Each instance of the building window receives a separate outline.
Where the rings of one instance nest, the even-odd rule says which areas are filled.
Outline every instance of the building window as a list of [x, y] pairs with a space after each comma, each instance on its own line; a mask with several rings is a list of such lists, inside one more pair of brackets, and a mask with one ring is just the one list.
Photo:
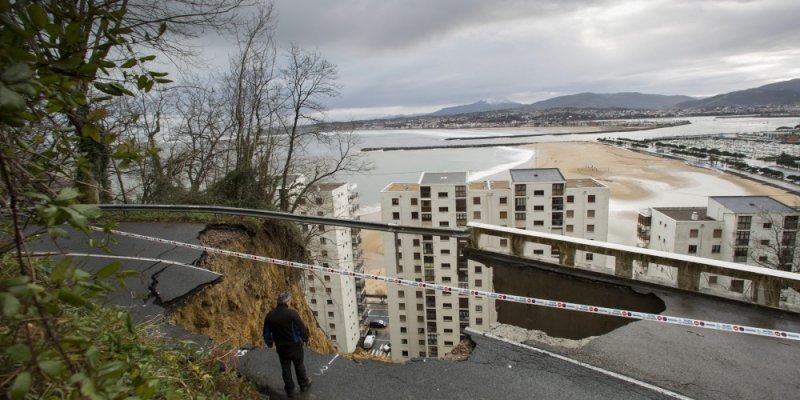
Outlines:
[[544, 206], [542, 205], [534, 205], [534, 211], [544, 211]]
[[688, 248], [688, 254], [696, 254], [697, 252], [697, 245], [689, 245]]
[[714, 229], [713, 232], [713, 238], [721, 238], [722, 236], [722, 229]]
[[521, 220], [525, 220], [525, 213], [523, 212], [516, 212], [515, 215], [515, 220], [519, 221]]
[[327, 250], [322, 250], [321, 252], [321, 256], [323, 257], [327, 257], [328, 255], [328, 254]]
[[534, 196], [544, 196], [544, 190], [534, 190]]
[[744, 291], [744, 280], [738, 279], [732, 279], [731, 281], [730, 290], [734, 292], [743, 293]]
[[587, 210], [587, 218], [594, 218], [595, 216], [595, 210]]
[[438, 192], [438, 198], [446, 198], [448, 197], [448, 193], [446, 192]]
[[333, 305], [333, 303], [332, 299], [328, 299], [327, 301], [326, 299], [326, 304], [329, 305]]
[[593, 261], [593, 253], [586, 253], [585, 256], [585, 260], [588, 261]]
[[411, 212], [411, 219], [415, 220], [419, 219], [419, 213], [417, 212]]
[[392, 219], [395, 220], [399, 220], [400, 218], [400, 213], [398, 212], [393, 212], [392, 215]]
[[398, 293], [398, 298], [404, 298], [405, 296], [405, 292], [403, 290], [399, 290]]
[[507, 197], [500, 197], [499, 200], [499, 204], [507, 204]]
[[569, 195], [567, 196], [566, 197], [566, 202], [569, 203], [574, 203], [574, 197], [573, 195]]
[[483, 325], [483, 318], [476, 318], [476, 325]]
[[420, 239], [416, 238], [412, 240], [412, 245], [415, 247], [419, 247], [420, 245]]
[[566, 225], [566, 232], [573, 232], [574, 230], [574, 226], [572, 225]]
[[506, 211], [500, 211], [499, 214], [499, 218], [502, 219], [506, 219], [508, 218], [507, 213]]
[[449, 211], [448, 207], [440, 207], [439, 206], [438, 211], [444, 213]]
[[449, 227], [449, 222], [447, 221], [440, 221], [439, 224], [440, 227]]
[[481, 198], [479, 197], [473, 197], [473, 204], [476, 205], [480, 205], [481, 203]]
[[534, 255], [542, 255], [544, 254], [544, 250], [542, 249], [534, 249], [533, 252]]
[[411, 198], [410, 201], [410, 205], [414, 206], [418, 205], [418, 199], [416, 198]]
[[508, 245], [508, 240], [503, 238], [504, 239], [500, 239], [500, 246], [503, 247], [507, 247]]
[[765, 240], [761, 240], [760, 243], [761, 245], [768, 246], [770, 245], [770, 240], [766, 239]]
[[524, 184], [516, 184], [515, 187], [515, 196], [525, 196], [526, 194], [526, 185]]
[[328, 316], [329, 318], [333, 318], [334, 316], [334, 312], [328, 312]]
[[406, 308], [406, 307], [405, 303], [400, 303], [398, 304], [399, 310], [405, 310]]
[[590, 203], [595, 203], [595, 195], [588, 195], [587, 198], [587, 202]]
[[594, 232], [595, 226], [593, 224], [589, 224], [588, 226], [587, 224], [586, 231], [592, 233], [590, 232]]
[[768, 257], [766, 256], [759, 256], [758, 261], [761, 262], [766, 262], [768, 259]]
[[442, 255], [448, 255], [450, 254], [450, 250], [448, 249], [441, 249], [440, 252]]
[[475, 287], [479, 287], [478, 288], [482, 287], [482, 280], [480, 279], [476, 279], [475, 282]]
[[750, 237], [750, 232], [748, 231], [737, 231], [736, 234], [735, 246], [747, 246], [749, 245]]
[[466, 186], [464, 185], [456, 185], [455, 188], [455, 193], [456, 197], [460, 197], [461, 198], [466, 197]]
[[325, 237], [321, 237], [320, 240], [320, 244], [324, 245], [325, 243], [326, 245], [326, 239]]
[[739, 216], [737, 220], [737, 230], [750, 230], [751, 226], [752, 218], [751, 216]]
[[544, 221], [542, 220], [534, 220], [533, 223], [534, 226], [542, 226], [544, 225]]
[[430, 198], [431, 196], [431, 188], [428, 186], [421, 186], [420, 189], [420, 197], [423, 198]]
[[473, 219], [481, 219], [481, 212], [479, 211], [474, 211], [473, 214]]
[[313, 316], [316, 317], [318, 316], [318, 312], [316, 311], [312, 311]]
[[392, 197], [391, 202], [393, 206], [398, 206], [399, 204], [399, 198], [393, 198]]
[[721, 251], [721, 245], [712, 245], [711, 253], [714, 254], [719, 254]]
[[406, 322], [406, 315], [400, 315], [400, 322]]
[[699, 230], [697, 229], [690, 229], [689, 232], [689, 237], [692, 238], [697, 238], [698, 236]]
[[772, 227], [772, 223], [764, 223], [763, 226], [764, 229], [771, 229]]
[[327, 276], [324, 276], [324, 281], [326, 282], [330, 282], [331, 278], [329, 275], [325, 275]]
[[574, 210], [566, 210], [566, 217], [569, 218], [573, 218], [574, 216]]
[[748, 248], [746, 247], [737, 247], [734, 252], [734, 262], [746, 262], [747, 260], [748, 252]]
[[526, 211], [526, 198], [516, 198], [515, 201], [515, 211]]

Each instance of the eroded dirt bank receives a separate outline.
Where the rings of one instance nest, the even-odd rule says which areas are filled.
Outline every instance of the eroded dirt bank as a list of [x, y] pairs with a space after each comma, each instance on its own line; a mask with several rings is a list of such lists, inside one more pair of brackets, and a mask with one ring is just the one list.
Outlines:
[[[206, 288], [173, 307], [169, 315], [174, 323], [199, 334], [207, 335], [217, 342], [238, 346], [252, 344], [259, 347], [264, 346], [262, 335], [262, 326], [265, 315], [275, 305], [278, 294], [284, 291], [292, 293], [293, 300], [292, 305], [299, 313], [309, 328], [310, 338], [309, 346], [317, 352], [328, 353], [335, 351], [318, 325], [305, 301], [300, 282], [300, 270], [239, 258], [205, 253], [202, 258], [202, 266], [224, 275], [222, 281]], [[266, 223], [258, 227], [239, 225], [211, 225], [199, 235], [202, 245], [239, 252], [287, 260], [303, 261], [304, 249], [292, 239], [294, 235], [291, 229], [281, 224]]]

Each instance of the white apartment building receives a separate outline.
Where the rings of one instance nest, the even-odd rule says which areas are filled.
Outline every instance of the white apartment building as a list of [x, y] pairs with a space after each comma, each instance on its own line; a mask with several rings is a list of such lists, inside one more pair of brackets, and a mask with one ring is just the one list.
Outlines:
[[[461, 227], [472, 221], [605, 241], [607, 236], [608, 206], [608, 188], [591, 179], [566, 180], [558, 169], [515, 169], [509, 171], [509, 180], [469, 182], [467, 172], [423, 173], [418, 183], [392, 183], [382, 191], [381, 210], [383, 222], [411, 226], [434, 227]], [[462, 297], [448, 293], [388, 285], [389, 323], [393, 361], [417, 357], [441, 357], [460, 341], [460, 331], [468, 325], [481, 330], [497, 320], [493, 299]], [[443, 236], [404, 234], [396, 236], [386, 233], [384, 244], [386, 274], [400, 278], [484, 290], [492, 290], [492, 270], [481, 263], [466, 260], [461, 254], [466, 242], [462, 239]], [[528, 244], [524, 251], [526, 255], [557, 263], [559, 252], [544, 245]], [[575, 264], [590, 268], [605, 268], [605, 258], [589, 253], [581, 253]], [[505, 239], [493, 238], [483, 245], [507, 252], [509, 244]]]
[[[360, 323], [365, 293], [363, 280], [336, 274], [321, 273], [314, 271], [304, 271], [303, 279], [306, 299], [319, 325], [340, 352], [351, 352], [355, 350], [360, 338]], [[310, 237], [307, 248], [310, 257], [316, 265], [350, 271], [363, 272], [363, 263], [359, 236], [357, 230], [345, 227], [318, 225], [312, 226], [304, 225], [304, 232]], [[344, 219], [356, 219], [354, 213], [358, 206], [357, 195], [347, 183], [327, 183], [314, 186], [309, 192], [306, 203], [302, 207], [301, 214]]]
[[[797, 245], [798, 211], [770, 197], [764, 196], [709, 196], [707, 207], [659, 207], [642, 210], [639, 216], [638, 235], [641, 247], [751, 265], [788, 270], [796, 269], [800, 262], [800, 252], [795, 251]], [[748, 282], [721, 276], [707, 275], [700, 286], [713, 290], [727, 291], [748, 295]], [[668, 280], [673, 278], [671, 272], [661, 268], [649, 268], [640, 272], [655, 277]]]

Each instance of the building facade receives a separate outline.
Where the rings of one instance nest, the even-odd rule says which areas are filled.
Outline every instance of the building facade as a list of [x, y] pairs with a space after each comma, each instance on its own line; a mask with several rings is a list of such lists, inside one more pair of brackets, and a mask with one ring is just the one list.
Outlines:
[[[467, 172], [423, 173], [417, 183], [392, 183], [382, 191], [381, 202], [382, 222], [411, 226], [432, 227], [462, 227], [472, 221], [598, 240], [606, 240], [608, 227], [608, 188], [591, 179], [568, 180], [556, 169], [515, 169], [509, 171], [509, 180], [469, 181]], [[387, 289], [392, 356], [395, 361], [418, 357], [441, 357], [459, 343], [462, 330], [468, 326], [482, 330], [497, 320], [493, 299], [462, 297], [448, 293], [389, 285]], [[416, 281], [483, 290], [492, 290], [492, 269], [461, 256], [466, 240], [443, 236], [404, 234], [386, 234], [384, 242], [385, 265], [388, 275]], [[544, 245], [528, 244], [524, 250], [526, 255], [552, 262], [558, 262], [558, 251]], [[581, 252], [575, 264], [590, 268], [605, 268], [605, 257]], [[493, 238], [480, 245], [507, 252], [510, 246], [505, 239]]]
[[[364, 310], [365, 291], [363, 279], [358, 279], [337, 274], [331, 274], [305, 270], [303, 278], [306, 299], [319, 325], [340, 352], [351, 352], [355, 350], [359, 341], [361, 316]], [[350, 271], [363, 272], [363, 264], [360, 239], [358, 230], [346, 227], [319, 225], [304, 225], [303, 230], [307, 237], [307, 249], [309, 257], [317, 265]], [[309, 215], [345, 219], [357, 219], [355, 212], [358, 207], [357, 194], [348, 184], [340, 183], [317, 184], [309, 190], [306, 201], [299, 211], [302, 215]]]
[[[642, 210], [639, 215], [638, 234], [640, 246], [652, 249], [770, 268], [795, 271], [800, 263], [800, 254], [797, 250], [798, 211], [770, 197], [764, 196], [709, 196], [707, 207], [676, 208], [659, 207]], [[705, 281], [708, 288], [748, 295], [748, 282], [710, 274]], [[656, 277], [665, 271], [646, 268], [643, 272]], [[664, 280], [671, 276], [662, 276]]]

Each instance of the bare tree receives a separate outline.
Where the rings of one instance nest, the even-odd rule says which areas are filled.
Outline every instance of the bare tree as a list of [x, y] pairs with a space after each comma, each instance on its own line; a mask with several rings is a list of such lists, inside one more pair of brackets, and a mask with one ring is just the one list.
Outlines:
[[758, 214], [763, 230], [763, 235], [753, 238], [755, 244], [750, 247], [749, 256], [752, 261], [760, 266], [768, 268], [794, 272], [800, 271], [800, 254], [796, 250], [798, 246], [797, 236], [798, 224], [798, 216], [775, 213], [763, 212]]

